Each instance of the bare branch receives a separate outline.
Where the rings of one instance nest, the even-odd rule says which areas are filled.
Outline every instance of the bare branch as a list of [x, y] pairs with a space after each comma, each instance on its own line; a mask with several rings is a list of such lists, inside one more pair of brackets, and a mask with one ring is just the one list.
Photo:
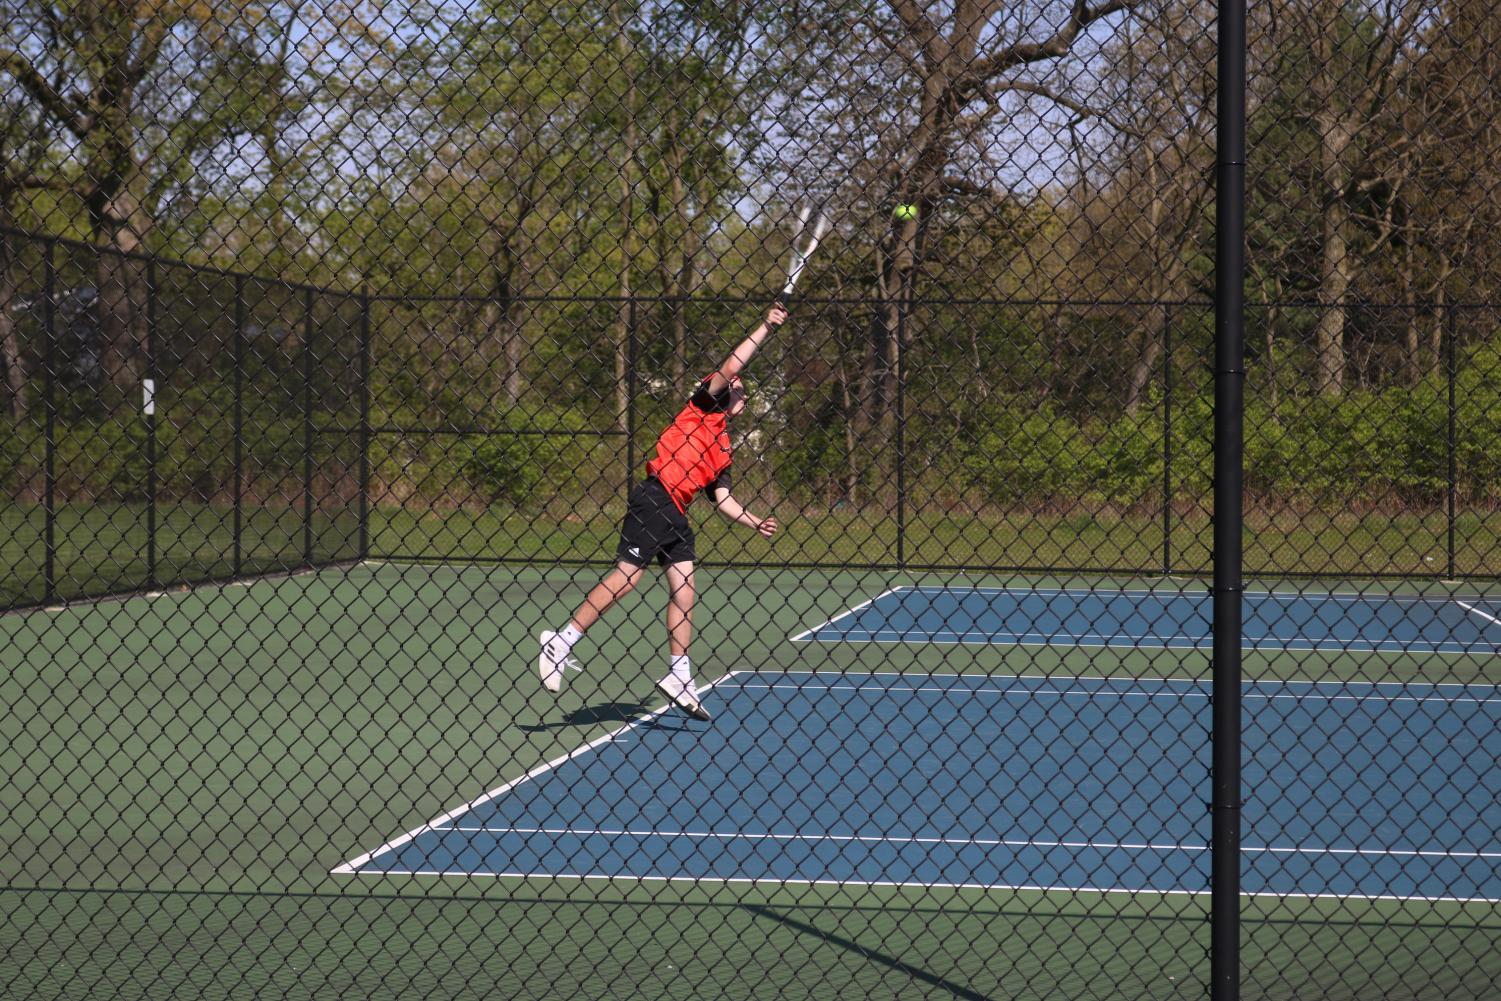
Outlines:
[[0, 69], [12, 76], [50, 116], [78, 138], [83, 138], [89, 129], [89, 119], [75, 103], [52, 86], [41, 74], [26, 56], [11, 50], [0, 50]]
[[1005, 193], [989, 186], [970, 181], [961, 177], [945, 176], [940, 179], [940, 183], [944, 191], [949, 194], [961, 196], [976, 197], [998, 202], [1005, 201], [1006, 197]]
[[1019, 66], [1057, 59], [1067, 55], [1078, 35], [1096, 21], [1122, 11], [1134, 9], [1145, 0], [1109, 0], [1093, 8], [1082, 0], [1075, 0], [1069, 20], [1048, 38], [1039, 42], [1016, 42], [987, 57], [972, 64], [966, 72], [962, 89], [970, 93], [961, 96], [970, 96], [990, 79]]
[[1058, 93], [1043, 85], [1025, 81], [1007, 81], [985, 85], [983, 93], [993, 104], [997, 102], [1003, 93], [1016, 92], [1042, 97], [1053, 103], [1073, 111], [1085, 118], [1094, 118], [1104, 122], [1119, 131], [1139, 139], [1145, 138], [1145, 133], [1116, 119], [1108, 113]]

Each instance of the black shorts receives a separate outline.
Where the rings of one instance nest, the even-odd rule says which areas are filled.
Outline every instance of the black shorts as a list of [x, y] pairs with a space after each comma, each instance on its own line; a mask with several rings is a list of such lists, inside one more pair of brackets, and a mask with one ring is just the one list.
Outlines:
[[686, 515], [678, 509], [663, 485], [654, 478], [648, 478], [634, 488], [629, 496], [627, 510], [616, 555], [618, 561], [645, 568], [653, 558], [664, 566], [676, 563], [691, 562], [695, 559], [694, 537]]

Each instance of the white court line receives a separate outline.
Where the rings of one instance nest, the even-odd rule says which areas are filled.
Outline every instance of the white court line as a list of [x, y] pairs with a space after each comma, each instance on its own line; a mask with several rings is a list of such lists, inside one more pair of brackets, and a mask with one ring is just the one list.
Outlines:
[[[1150, 637], [1131, 634], [1064, 634], [997, 632], [959, 632], [950, 630], [909, 634], [895, 630], [868, 631], [851, 633], [828, 639], [814, 637], [811, 642], [834, 644], [841, 643], [878, 643], [916, 645], [1006, 645], [1026, 647], [1144, 650], [1208, 650], [1212, 642], [1210, 637], [1197, 638], [1185, 636]], [[1335, 653], [1418, 654], [1461, 654], [1471, 656], [1501, 656], [1501, 649], [1479, 650], [1472, 647], [1435, 644], [1382, 645], [1378, 642], [1354, 640], [1321, 642], [1303, 639], [1278, 640], [1265, 637], [1251, 640], [1242, 646], [1243, 650]], [[1130, 642], [1110, 642], [1118, 638]], [[1032, 636], [1041, 637], [1037, 640], [1025, 639]]]
[[[419, 827], [410, 831], [370, 852], [366, 853], [331, 870], [331, 874], [351, 874], [376, 857], [396, 849], [452, 820], [557, 767], [671, 710], [674, 706], [670, 704], [638, 718], [571, 751], [534, 768], [520, 777], [487, 792], [467, 804], [455, 808]], [[732, 671], [696, 690], [700, 696], [707, 692], [736, 673]]]
[[[782, 834], [770, 833], [568, 828], [524, 828], [457, 825], [440, 829], [454, 832], [528, 835], [686, 838], [706, 840], [746, 840], [763, 841], [904, 844], [1055, 849], [1081, 849], [1203, 853], [1210, 851], [1211, 845], [1205, 844], [1104, 842], [1100, 841], [1053, 841], [1030, 839], [947, 838], [941, 837], [896, 837], [881, 835]], [[1240, 852], [1255, 854], [1375, 857], [1382, 858], [1411, 857], [1462, 859], [1501, 859], [1501, 851], [1436, 851], [1289, 846], [1241, 846]]]
[[[1204, 592], [1186, 590], [1101, 588], [992, 587], [953, 587], [945, 585], [912, 585], [916, 591], [967, 591], [984, 594], [1027, 595], [1083, 595], [1100, 597], [1119, 595], [1136, 597], [1147, 596], [1210, 597], [1207, 587]], [[1321, 599], [1356, 602], [1387, 601], [1440, 605], [1460, 601], [1454, 596], [1441, 597], [1379, 593], [1310, 591], [1304, 592], [1286, 592], [1246, 590], [1241, 593], [1245, 596], [1265, 597], [1280, 600]], [[1476, 595], [1477, 601], [1486, 596]]]
[[[1210, 678], [1175, 678], [1171, 677], [1047, 674], [1000, 674], [882, 671], [808, 670], [765, 671], [742, 670], [733, 673], [738, 676], [756, 676], [779, 677], [793, 675], [844, 677], [858, 676], [911, 678], [916, 674], [929, 678], [957, 678], [993, 680], [1090, 681], [1202, 685], [1210, 683]], [[1248, 679], [1242, 685], [1275, 685], [1382, 686], [1440, 688], [1445, 687], [1498, 689], [1496, 685], [1487, 683], [1374, 681], [1366, 680]]]
[[[791, 643], [806, 640], [822, 643], [883, 643], [987, 645], [1001, 639], [1005, 644], [1027, 647], [1051, 647], [1060, 645], [1096, 649], [1125, 649], [1202, 650], [1212, 643], [1212, 636], [1196, 637], [1184, 635], [1152, 636], [1133, 634], [1051, 634], [1036, 632], [992, 632], [939, 630], [910, 637], [906, 632], [882, 630], [848, 633], [832, 638], [812, 637], [816, 633], [898, 591], [1011, 595], [1041, 594], [1103, 596], [1183, 596], [1184, 592], [1112, 589], [950, 587], [931, 585], [900, 585], [859, 604], [822, 623], [788, 638]], [[1391, 641], [1325, 641], [1261, 637], [1242, 648], [1256, 651], [1264, 649], [1304, 652], [1403, 654], [1445, 653], [1488, 656], [1501, 655], [1501, 650], [1476, 650], [1466, 646], [1429, 642], [1422, 646]], [[1501, 625], [1500, 620], [1458, 599], [1387, 595], [1371, 597], [1330, 592], [1283, 594], [1275, 592], [1243, 592], [1247, 594], [1292, 600], [1302, 598], [1327, 598], [1333, 600], [1403, 600], [1439, 606], [1453, 603]]]
[[1477, 615], [1495, 624], [1501, 625], [1501, 619], [1477, 608], [1461, 600], [1455, 599], [1455, 602], [1467, 611]]
[[[1079, 886], [1051, 886], [1039, 884], [1001, 884], [934, 882], [751, 877], [624, 875], [585, 873], [547, 873], [435, 870], [393, 870], [368, 871], [369, 875], [407, 875], [470, 879], [483, 878], [503, 879], [604, 881], [615, 883], [686, 883], [697, 887], [707, 885], [717, 886], [746, 885], [782, 888], [789, 886], [809, 886], [952, 889], [1010, 892], [1031, 892], [1077, 894], [1125, 895], [1138, 899], [1144, 896], [1163, 897], [1196, 897], [1210, 895], [1210, 888], [1201, 890]], [[1239, 894], [1246, 899], [1371, 901], [1476, 904], [1501, 904], [1501, 897], [1469, 897], [1381, 894], [1254, 891]]]
[[[830, 684], [816, 690], [823, 691], [930, 693], [964, 696], [982, 694], [1091, 699], [1102, 697], [1182, 700], [1192, 698], [1210, 700], [1213, 694], [1206, 692], [1141, 692], [1100, 690], [1090, 691], [1074, 691], [1025, 688], [980, 688], [867, 685], [844, 685]], [[1377, 701], [1385, 703], [1406, 701], [1422, 703], [1432, 701], [1450, 705], [1463, 702], [1474, 704], [1501, 703], [1501, 697], [1491, 698], [1463, 696], [1366, 695], [1264, 694], [1243, 691], [1241, 699], [1266, 701], [1285, 700], [1296, 702]], [[779, 685], [772, 683], [741, 682], [738, 686], [741, 690], [754, 688], [775, 689], [795, 688], [804, 691], [800, 685]]]
[[789, 638], [789, 642], [796, 642], [844, 618], [854, 614], [877, 601], [890, 595], [911, 587], [910, 585], [899, 585], [842, 612], [830, 619]]

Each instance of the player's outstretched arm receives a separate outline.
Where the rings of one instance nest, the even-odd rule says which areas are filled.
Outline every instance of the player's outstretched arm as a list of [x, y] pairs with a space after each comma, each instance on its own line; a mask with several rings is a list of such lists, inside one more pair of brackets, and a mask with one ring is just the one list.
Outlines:
[[713, 492], [714, 503], [721, 514], [732, 521], [755, 529], [767, 538], [772, 537], [779, 528], [775, 518], [759, 518], [748, 511], [725, 489], [720, 488]]
[[716, 395], [724, 391], [731, 381], [742, 373], [771, 330], [781, 325], [788, 318], [787, 310], [779, 303], [769, 310], [765, 319], [747, 338], [740, 343], [710, 379], [709, 392]]

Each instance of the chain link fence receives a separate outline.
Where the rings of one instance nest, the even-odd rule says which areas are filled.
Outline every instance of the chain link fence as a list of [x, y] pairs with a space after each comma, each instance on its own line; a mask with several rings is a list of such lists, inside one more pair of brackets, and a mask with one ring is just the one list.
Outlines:
[[[500, 2], [81, 6], [9, 0], [0, 30], [0, 526], [0, 979], [5, 997], [428, 997], [1491, 998], [1501, 969], [1501, 460], [1496, 183], [1500, 17], [1471, 0], [1387, 4], [1281, 0], [1242, 13], [1191, 0], [734, 6]], [[811, 217], [829, 225], [795, 288], [778, 299]]]

